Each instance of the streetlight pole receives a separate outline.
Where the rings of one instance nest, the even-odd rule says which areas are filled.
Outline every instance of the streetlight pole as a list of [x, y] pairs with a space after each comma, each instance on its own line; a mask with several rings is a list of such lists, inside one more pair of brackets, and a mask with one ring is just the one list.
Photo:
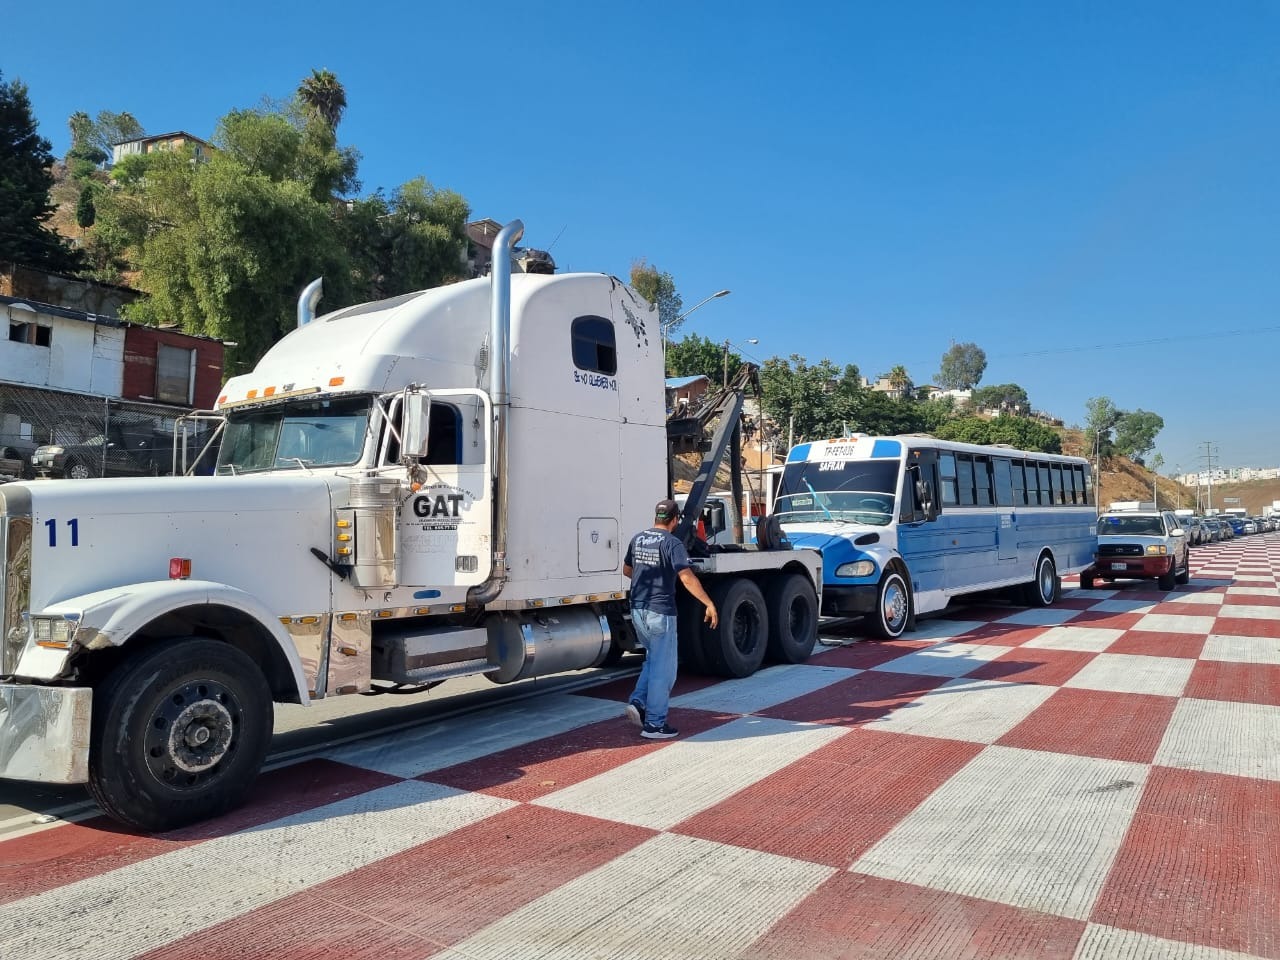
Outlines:
[[664, 324], [660, 324], [663, 348], [665, 353], [666, 335], [667, 330], [673, 327], [683, 320], [695, 311], [712, 300], [724, 297], [732, 292], [728, 289], [722, 289], [705, 298], [686, 311]]
[[[728, 361], [730, 348], [732, 344], [730, 340], [726, 338], [723, 344], [723, 373], [722, 388], [727, 388], [728, 378]], [[758, 339], [752, 338], [745, 341], [746, 343], [754, 345], [759, 343]]]

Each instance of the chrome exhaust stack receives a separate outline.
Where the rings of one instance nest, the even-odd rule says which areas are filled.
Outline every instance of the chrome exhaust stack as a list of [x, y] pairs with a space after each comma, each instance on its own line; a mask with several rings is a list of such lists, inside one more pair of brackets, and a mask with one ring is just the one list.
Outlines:
[[493, 414], [493, 493], [492, 534], [493, 566], [489, 579], [469, 592], [469, 601], [478, 604], [489, 603], [500, 594], [506, 580], [508, 457], [508, 437], [511, 306], [511, 257], [513, 248], [523, 235], [524, 225], [518, 218], [505, 225], [498, 234], [492, 250], [491, 275], [491, 310], [489, 340], [489, 389]]
[[315, 319], [317, 307], [323, 293], [323, 277], [311, 281], [303, 290], [298, 300], [297, 307], [297, 327], [301, 328]]

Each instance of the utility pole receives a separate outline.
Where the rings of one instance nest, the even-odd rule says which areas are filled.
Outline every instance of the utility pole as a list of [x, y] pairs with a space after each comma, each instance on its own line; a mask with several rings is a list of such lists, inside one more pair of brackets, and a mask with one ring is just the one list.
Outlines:
[[1212, 441], [1205, 441], [1204, 443], [1206, 450], [1204, 456], [1206, 463], [1207, 495], [1206, 508], [1206, 512], [1212, 509], [1213, 458]]

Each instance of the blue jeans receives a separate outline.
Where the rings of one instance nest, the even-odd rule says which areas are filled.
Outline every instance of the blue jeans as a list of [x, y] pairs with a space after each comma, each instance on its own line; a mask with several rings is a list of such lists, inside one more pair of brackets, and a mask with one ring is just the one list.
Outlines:
[[677, 675], [677, 617], [634, 607], [631, 612], [638, 638], [647, 653], [636, 687], [629, 699], [645, 707], [645, 724], [660, 727], [666, 723], [671, 691]]

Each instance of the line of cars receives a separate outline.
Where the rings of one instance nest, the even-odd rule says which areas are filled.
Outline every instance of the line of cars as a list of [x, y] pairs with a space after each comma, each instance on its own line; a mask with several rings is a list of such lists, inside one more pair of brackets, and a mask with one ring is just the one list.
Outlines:
[[1081, 588], [1092, 589], [1099, 580], [1108, 583], [1123, 579], [1155, 579], [1162, 590], [1173, 590], [1177, 584], [1186, 584], [1190, 578], [1189, 560], [1191, 547], [1231, 539], [1235, 537], [1280, 529], [1280, 521], [1267, 517], [1253, 518], [1228, 514], [1204, 517], [1158, 509], [1154, 503], [1119, 502], [1098, 517], [1097, 534], [1098, 542], [1093, 563], [1080, 574]]

